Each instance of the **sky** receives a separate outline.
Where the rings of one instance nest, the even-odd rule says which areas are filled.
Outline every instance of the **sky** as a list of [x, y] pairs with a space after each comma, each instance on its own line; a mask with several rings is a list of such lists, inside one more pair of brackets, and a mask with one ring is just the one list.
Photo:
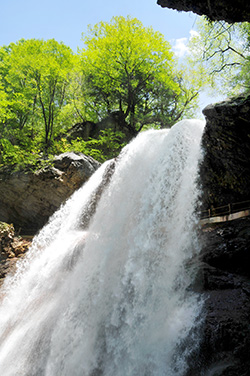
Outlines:
[[[162, 8], [156, 4], [157, 0], [44, 0], [40, 1], [28, 0], [0, 0], [0, 46], [7, 45], [12, 42], [16, 42], [22, 38], [27, 39], [33, 38], [46, 40], [52, 38], [71, 47], [74, 52], [83, 47], [83, 43], [81, 39], [83, 33], [87, 33], [87, 29], [88, 25], [94, 25], [101, 21], [109, 21], [114, 16], [129, 16], [137, 18], [142, 22], [144, 26], [152, 26], [155, 31], [160, 31], [171, 45], [178, 56], [182, 57], [187, 48], [186, 45], [195, 27], [198, 16], [191, 12], [180, 12], [166, 8]], [[200, 106], [203, 108], [214, 100], [206, 95], [202, 95]]]

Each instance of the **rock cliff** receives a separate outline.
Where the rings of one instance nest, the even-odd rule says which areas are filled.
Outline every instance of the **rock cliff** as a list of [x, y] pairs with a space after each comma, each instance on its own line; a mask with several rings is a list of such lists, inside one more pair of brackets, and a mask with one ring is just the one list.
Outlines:
[[[203, 228], [201, 238], [203, 245], [201, 256], [201, 269], [203, 272], [203, 293], [205, 298], [203, 336], [200, 352], [196, 359], [198, 365], [197, 376], [202, 374], [214, 376], [249, 376], [250, 360], [249, 354], [250, 342], [250, 272], [249, 268], [250, 262], [250, 217], [238, 220], [214, 225]], [[192, 376], [197, 375], [192, 373]]]
[[250, 21], [250, 2], [243, 0], [158, 0], [157, 2], [160, 6], [175, 9], [179, 11], [191, 11], [199, 15], [205, 15], [212, 20], [224, 20], [230, 23], [235, 22], [239, 22]]
[[65, 153], [55, 157], [51, 164], [44, 168], [39, 170], [34, 173], [30, 171], [14, 172], [10, 173], [0, 172], [0, 221], [14, 224], [15, 230], [25, 234], [34, 234], [46, 223], [48, 219], [72, 193], [80, 187], [93, 173], [98, 168], [100, 164], [92, 158], [79, 153]]
[[204, 160], [201, 166], [200, 173], [203, 190], [203, 196], [202, 200], [204, 209], [214, 206], [218, 206], [250, 200], [250, 95], [248, 95], [225, 101], [212, 105], [207, 106], [203, 111], [206, 119], [206, 125], [202, 143], [204, 150]]
[[[215, 376], [249, 376], [250, 362], [249, 354], [250, 342], [250, 234], [250, 217], [238, 220], [210, 225], [201, 228], [201, 234], [202, 250], [200, 258], [201, 266], [201, 277], [200, 286], [205, 298], [203, 339], [199, 354], [196, 359], [198, 365], [196, 374], [191, 372], [190, 376], [210, 375]], [[206, 118], [206, 125], [202, 141], [204, 152], [204, 159], [200, 167], [200, 181], [202, 188], [202, 199], [203, 209], [243, 201], [250, 199], [250, 96], [243, 96], [206, 107], [203, 111]]]

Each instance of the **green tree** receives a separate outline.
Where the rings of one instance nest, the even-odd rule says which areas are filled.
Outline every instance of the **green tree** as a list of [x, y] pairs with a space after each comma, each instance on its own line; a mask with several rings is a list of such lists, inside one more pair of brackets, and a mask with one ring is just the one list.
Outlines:
[[7, 96], [7, 94], [3, 88], [3, 86], [1, 82], [0, 83], [0, 123], [1, 123], [7, 120], [9, 117], [10, 116], [9, 113], [8, 109], [9, 103]]
[[169, 44], [160, 33], [155, 31], [151, 28], [144, 27], [141, 22], [136, 19], [120, 17], [113, 17], [110, 23], [101, 22], [93, 27], [89, 27], [88, 34], [83, 39], [85, 46], [81, 53], [83, 74], [82, 90], [85, 94], [87, 104], [100, 120], [108, 115], [113, 117], [121, 130], [126, 132], [131, 138], [149, 124], [157, 127], [170, 126], [184, 115], [189, 103], [197, 97], [197, 91], [188, 89], [180, 72], [176, 71], [177, 62]]
[[[32, 139], [36, 136], [41, 134], [41, 126], [43, 129], [43, 137], [45, 148], [48, 148], [53, 137], [55, 123], [63, 106], [67, 104], [67, 89], [68, 85], [74, 58], [73, 53], [69, 47], [52, 39], [47, 41], [33, 39], [29, 40], [21, 40], [6, 47], [2, 47], [0, 51], [0, 66], [1, 82], [7, 96], [9, 110], [11, 113], [11, 117], [1, 124], [3, 133], [12, 133], [16, 139], [23, 140], [24, 134]], [[1, 112], [3, 108], [4, 102], [0, 100]]]
[[241, 38], [240, 37], [241, 53], [242, 57], [241, 62], [241, 66], [236, 76], [236, 80], [235, 81], [241, 89], [239, 90], [249, 93], [250, 89], [250, 23], [244, 22], [246, 23], [239, 24], [239, 31]]
[[248, 23], [236, 24], [228, 24], [223, 21], [218, 21], [212, 22], [202, 16], [197, 23], [197, 36], [193, 38], [190, 44], [194, 63], [198, 66], [202, 67], [202, 73], [206, 72], [207, 80], [211, 87], [223, 94], [232, 95], [244, 91], [249, 85], [250, 59], [249, 61], [250, 43], [250, 31]]

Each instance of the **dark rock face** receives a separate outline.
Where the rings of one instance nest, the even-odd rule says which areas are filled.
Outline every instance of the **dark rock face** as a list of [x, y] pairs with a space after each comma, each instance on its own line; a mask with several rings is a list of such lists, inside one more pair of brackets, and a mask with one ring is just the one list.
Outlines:
[[250, 21], [250, 2], [245, 0], [157, 0], [157, 2], [160, 6], [175, 9], [179, 11], [191, 11], [199, 15], [205, 15], [212, 20], [224, 20], [230, 23], [239, 22]]
[[201, 256], [202, 261], [204, 294], [206, 299], [204, 310], [205, 320], [203, 338], [198, 358], [198, 362], [201, 366], [197, 375], [238, 376], [245, 376], [249, 375], [250, 365], [249, 348], [250, 350], [250, 271], [249, 267], [250, 263], [250, 218], [247, 218], [203, 228], [202, 235], [203, 248]]
[[202, 141], [204, 152], [204, 159], [200, 169], [200, 175], [202, 184], [203, 192], [202, 202], [205, 209], [214, 206], [219, 206], [250, 200], [250, 95], [234, 99], [207, 106], [203, 111], [206, 119], [206, 125]]
[[67, 134], [66, 138], [70, 141], [75, 139], [78, 138], [78, 137], [83, 139], [84, 140], [88, 140], [89, 138], [94, 136], [94, 131], [96, 127], [96, 125], [94, 122], [88, 121], [83, 121], [85, 122], [75, 124], [67, 133]]
[[[207, 225], [201, 229], [202, 250], [201, 255], [201, 272], [202, 276], [201, 285], [205, 297], [203, 338], [199, 353], [196, 360], [199, 366], [196, 374], [191, 372], [191, 376], [245, 376], [249, 375], [250, 363], [249, 351], [250, 343], [250, 217], [212, 225]], [[203, 191], [201, 199], [204, 209], [250, 200], [250, 96], [243, 96], [230, 100], [206, 107], [203, 111], [206, 118], [206, 125], [202, 141], [204, 152], [204, 158], [200, 167], [200, 180]]]
[[35, 172], [16, 172], [9, 174], [0, 171], [0, 220], [9, 223], [13, 223], [16, 230], [26, 234], [34, 234], [46, 223], [48, 219], [70, 195], [82, 185], [93, 173], [98, 168], [100, 164], [92, 158], [81, 154], [69, 153], [65, 153], [56, 157], [52, 165]]

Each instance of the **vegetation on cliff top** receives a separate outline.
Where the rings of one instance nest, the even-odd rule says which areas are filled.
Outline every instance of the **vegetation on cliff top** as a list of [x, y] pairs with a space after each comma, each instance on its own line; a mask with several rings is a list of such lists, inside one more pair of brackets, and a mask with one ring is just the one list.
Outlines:
[[[190, 85], [184, 76], [184, 72], [177, 69], [177, 62], [169, 44], [160, 33], [145, 27], [136, 19], [115, 17], [108, 23], [102, 22], [89, 29], [89, 33], [83, 37], [85, 47], [76, 54], [67, 46], [54, 40], [22, 40], [0, 48], [0, 165], [19, 165], [31, 163], [40, 158], [70, 150], [81, 151], [101, 161], [118, 154], [122, 146], [143, 129], [150, 127], [161, 128], [170, 126], [182, 117], [191, 115], [194, 110], [198, 92], [197, 87]], [[74, 140], [68, 138], [67, 133], [74, 125], [80, 123], [84, 126], [88, 121], [95, 125], [107, 118], [112, 118], [112, 122], [99, 130]]]
[[[232, 95], [236, 93], [249, 92], [250, 82], [249, 70], [250, 28], [248, 23], [229, 25], [224, 22], [210, 22], [203, 18], [198, 27], [198, 32], [191, 42], [188, 59], [184, 69], [180, 67], [170, 45], [161, 34], [149, 27], [145, 27], [136, 19], [120, 17], [113, 17], [110, 22], [102, 22], [88, 29], [88, 33], [83, 36], [84, 48], [75, 53], [67, 46], [54, 40], [22, 40], [0, 48], [0, 167], [7, 166], [18, 168], [25, 166], [40, 165], [51, 156], [70, 150], [82, 152], [102, 162], [117, 155], [123, 146], [141, 131], [150, 128], [158, 128], [171, 127], [177, 120], [195, 115], [200, 88], [206, 84], [218, 91]], [[81, 128], [81, 132], [73, 135], [76, 126]]]

